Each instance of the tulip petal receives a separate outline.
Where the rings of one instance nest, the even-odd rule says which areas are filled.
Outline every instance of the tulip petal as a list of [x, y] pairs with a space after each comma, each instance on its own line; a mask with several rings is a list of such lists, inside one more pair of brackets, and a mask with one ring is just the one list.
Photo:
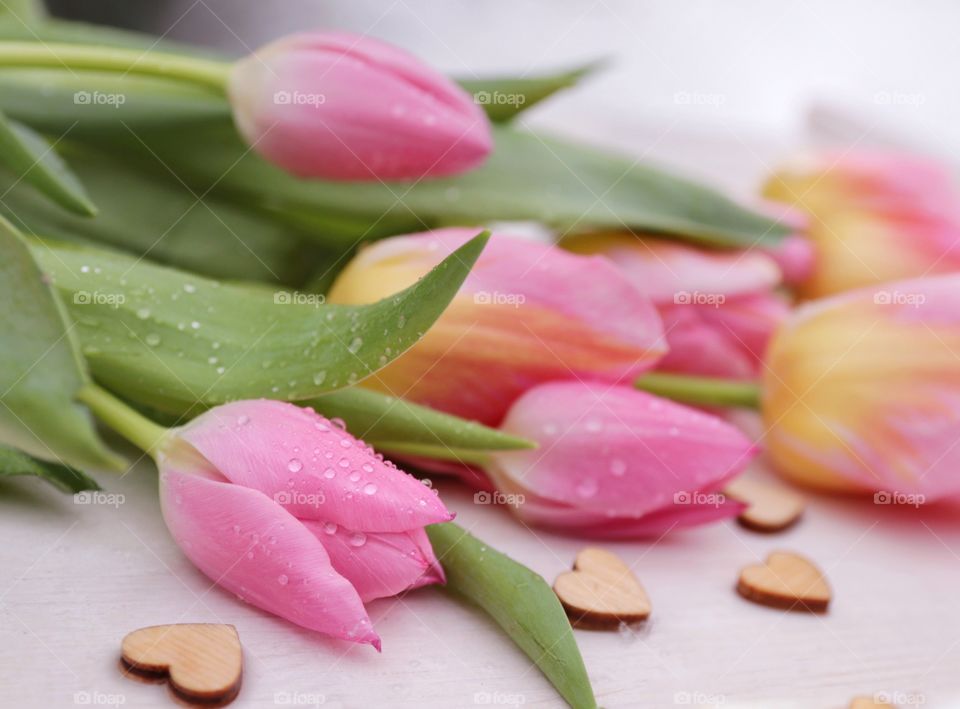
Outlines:
[[562, 245], [577, 253], [602, 254], [614, 261], [643, 293], [659, 305], [682, 302], [697, 295], [708, 296], [733, 296], [766, 291], [779, 285], [782, 275], [775, 261], [762, 251], [721, 251], [702, 248], [645, 235], [638, 235], [621, 232], [586, 234], [564, 241]]
[[674, 530], [718, 521], [736, 516], [746, 507], [741, 503], [716, 493], [684, 493], [675, 493], [674, 503], [635, 518], [629, 517], [616, 517], [555, 503], [529, 495], [522, 504], [510, 508], [519, 518], [530, 524], [585, 538], [604, 539], [629, 539], [659, 536]]
[[[576, 256], [549, 245], [503, 235], [494, 235], [452, 304], [415, 346], [363, 384], [451, 413], [496, 426], [512, 402], [525, 390], [543, 381], [577, 377], [614, 382], [629, 379], [651, 368], [666, 350], [660, 318], [652, 304], [605, 258]], [[422, 234], [391, 238], [364, 249], [342, 273], [330, 292], [330, 302], [355, 303], [386, 297], [407, 286], [476, 232], [472, 229], [444, 229]], [[477, 386], [478, 373], [487, 385]]]
[[657, 366], [657, 370], [681, 374], [749, 379], [757, 374], [758, 362], [732, 335], [721, 327], [716, 327], [708, 320], [709, 314], [702, 306], [666, 306], [661, 310], [670, 350]]
[[300, 522], [261, 492], [200, 476], [165, 469], [161, 476], [161, 503], [164, 519], [176, 541], [190, 560], [216, 583], [254, 605], [304, 627], [346, 640], [371, 644], [379, 650], [380, 643], [358, 594], [349, 581], [335, 571], [324, 547]]
[[487, 470], [500, 490], [520, 488], [532, 491], [536, 496], [584, 510], [615, 516], [638, 517], [668, 505], [677, 492], [714, 489], [744, 468], [756, 451], [750, 442], [734, 427], [711, 415], [628, 387], [578, 382], [556, 382], [533, 388], [516, 402], [502, 425], [503, 430], [539, 440], [540, 449], [500, 453], [491, 456], [494, 462]]
[[808, 234], [817, 256], [812, 275], [801, 284], [800, 291], [804, 297], [814, 298], [872, 284], [941, 273], [954, 272], [960, 269], [960, 210], [953, 178], [945, 168], [933, 161], [916, 156], [892, 153], [855, 153], [813, 155], [793, 161], [771, 177], [764, 188], [765, 196], [804, 209], [811, 216]]
[[777, 471], [799, 482], [823, 488], [867, 490], [923, 496], [927, 502], [960, 494], [960, 447], [957, 443], [960, 419], [960, 275], [953, 274], [879, 285], [816, 301], [798, 309], [771, 342], [762, 406], [768, 451]]
[[364, 602], [379, 598], [389, 597], [420, 586], [444, 582], [444, 575], [423, 528], [406, 532], [369, 534], [353, 531], [328, 523], [305, 521], [304, 526], [314, 534], [327, 550], [333, 567], [351, 583]]
[[453, 519], [437, 495], [414, 478], [374, 454], [368, 446], [312, 410], [279, 401], [256, 400], [230, 403], [211, 409], [180, 429], [180, 437], [189, 443], [230, 482], [263, 492], [298, 518], [329, 521], [350, 529], [368, 532], [401, 532]]

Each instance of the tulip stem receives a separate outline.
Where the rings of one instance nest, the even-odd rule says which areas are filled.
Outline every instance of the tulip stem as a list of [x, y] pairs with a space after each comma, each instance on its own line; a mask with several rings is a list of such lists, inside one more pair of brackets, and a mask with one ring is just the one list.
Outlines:
[[0, 41], [0, 67], [49, 68], [70, 71], [94, 71], [137, 75], [185, 81], [213, 89], [220, 94], [224, 93], [227, 79], [232, 65], [224, 62], [159, 52], [77, 44]]
[[98, 418], [129, 441], [153, 457], [162, 441], [168, 433], [167, 429], [151, 421], [105, 390], [94, 384], [88, 384], [78, 391], [76, 398], [88, 406]]
[[736, 407], [760, 409], [761, 389], [759, 383], [717, 378], [669, 374], [656, 372], [644, 375], [635, 381], [636, 388], [683, 403], [709, 406]]

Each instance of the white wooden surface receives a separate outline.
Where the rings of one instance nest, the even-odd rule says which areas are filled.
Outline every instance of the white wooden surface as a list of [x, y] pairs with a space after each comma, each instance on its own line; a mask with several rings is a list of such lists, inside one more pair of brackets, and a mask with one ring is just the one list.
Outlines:
[[[904, 706], [960, 707], [960, 516], [955, 509], [909, 508], [815, 497], [802, 524], [783, 535], [759, 536], [729, 523], [673, 534], [661, 540], [609, 545], [634, 567], [654, 605], [653, 617], [641, 630], [622, 633], [576, 632], [600, 705], [615, 708], [689, 706], [843, 708], [854, 695], [886, 691]], [[109, 492], [124, 496], [122, 505], [81, 505], [33, 480], [0, 482], [0, 707], [54, 707], [80, 705], [172, 706], [166, 687], [123, 679], [117, 665], [122, 635], [144, 625], [180, 622], [226, 622], [238, 626], [247, 665], [237, 707], [320, 706], [360, 709], [384, 707], [562, 706], [552, 687], [506, 637], [481, 614], [467, 609], [432, 588], [371, 605], [371, 613], [384, 644], [384, 653], [323, 638], [254, 609], [215, 587], [178, 552], [159, 515], [153, 467], [143, 462], [122, 479], [101, 478]], [[786, 613], [746, 603], [733, 590], [739, 569], [779, 547], [808, 554], [826, 571], [836, 597], [825, 617]], [[744, 190], [778, 150], [739, 139], [705, 142], [669, 129], [649, 132], [620, 125], [620, 135], [626, 147], [675, 162]], [[524, 528], [501, 509], [473, 504], [471, 495], [453, 485], [439, 485], [445, 500], [468, 529], [551, 579], [570, 565], [582, 542]], [[603, 132], [587, 119], [579, 124], [584, 134]]]
[[[905, 509], [815, 498], [805, 520], [792, 531], [776, 536], [758, 536], [729, 523], [671, 535], [657, 542], [610, 544], [636, 571], [653, 601], [653, 616], [641, 630], [622, 633], [576, 632], [599, 702], [607, 708], [693, 706], [842, 708], [854, 694], [887, 691], [928, 706], [958, 706], [960, 531], [955, 511]], [[370, 606], [384, 645], [384, 653], [323, 638], [254, 609], [210, 584], [179, 552], [165, 530], [156, 504], [154, 471], [144, 464], [109, 488], [125, 497], [121, 505], [74, 505], [71, 499], [26, 481], [4, 483], [0, 504], [0, 534], [5, 548], [0, 594], [0, 705], [7, 707], [52, 707], [123, 702], [127, 706], [171, 706], [166, 687], [123, 679], [117, 665], [121, 636], [144, 625], [179, 622], [226, 622], [238, 626], [245, 652], [244, 686], [235, 707], [314, 705], [360, 709], [368, 707], [468, 707], [485, 704], [550, 707], [562, 705], [549, 684], [491, 623], [432, 588]], [[834, 605], [825, 617], [786, 613], [746, 603], [732, 591], [740, 567], [760, 559], [775, 547], [803, 551], [823, 567], [835, 591]], [[473, 504], [471, 495], [450, 485], [440, 489], [463, 525], [551, 579], [569, 566], [581, 542], [522, 528], [501, 509]]]

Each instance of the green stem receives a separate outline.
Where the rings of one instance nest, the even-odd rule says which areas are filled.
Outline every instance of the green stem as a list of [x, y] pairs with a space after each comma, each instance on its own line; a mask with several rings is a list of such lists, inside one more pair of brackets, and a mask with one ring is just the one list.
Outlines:
[[656, 373], [649, 373], [636, 380], [635, 386], [640, 389], [677, 401], [689, 404], [700, 405], [760, 409], [761, 386], [756, 382], [747, 382], [716, 378]]
[[3, 41], [0, 45], [0, 67], [47, 68], [70, 70], [112, 72], [187, 81], [224, 93], [227, 80], [231, 67], [229, 63], [150, 51], [145, 51], [122, 48], [75, 44]]
[[92, 383], [80, 389], [76, 398], [88, 406], [98, 418], [139, 448], [154, 457], [159, 446], [168, 433], [167, 429], [151, 421], [105, 390]]

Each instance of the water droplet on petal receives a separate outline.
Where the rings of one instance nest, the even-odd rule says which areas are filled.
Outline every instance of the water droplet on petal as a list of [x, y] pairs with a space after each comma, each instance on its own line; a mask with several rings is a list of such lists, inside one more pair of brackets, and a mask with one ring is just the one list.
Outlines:
[[364, 545], [366, 541], [366, 535], [362, 532], [355, 532], [350, 535], [349, 540], [349, 544], [354, 547], [359, 547]]
[[302, 470], [303, 466], [302, 462], [298, 459], [294, 458], [289, 461], [287, 467], [290, 472], [296, 473]]
[[286, 574], [282, 574], [278, 576], [277, 581], [281, 586], [286, 586], [289, 580], [288, 576]]
[[332, 479], [335, 477], [336, 473], [332, 468], [327, 468], [324, 472], [323, 474], [324, 478], [328, 479]]
[[613, 459], [610, 464], [610, 470], [611, 474], [617, 477], [620, 477], [624, 475], [627, 469], [627, 465], [623, 460], [619, 459]]
[[592, 497], [597, 493], [598, 489], [597, 481], [591, 478], [586, 478], [576, 486], [576, 491], [578, 495], [584, 498]]
[[367, 483], [363, 488], [363, 492], [367, 495], [374, 495], [377, 491], [377, 486], [372, 483]]
[[335, 534], [337, 532], [338, 528], [337, 524], [331, 522], [327, 522], [323, 524], [323, 529], [326, 534], [331, 535]]

